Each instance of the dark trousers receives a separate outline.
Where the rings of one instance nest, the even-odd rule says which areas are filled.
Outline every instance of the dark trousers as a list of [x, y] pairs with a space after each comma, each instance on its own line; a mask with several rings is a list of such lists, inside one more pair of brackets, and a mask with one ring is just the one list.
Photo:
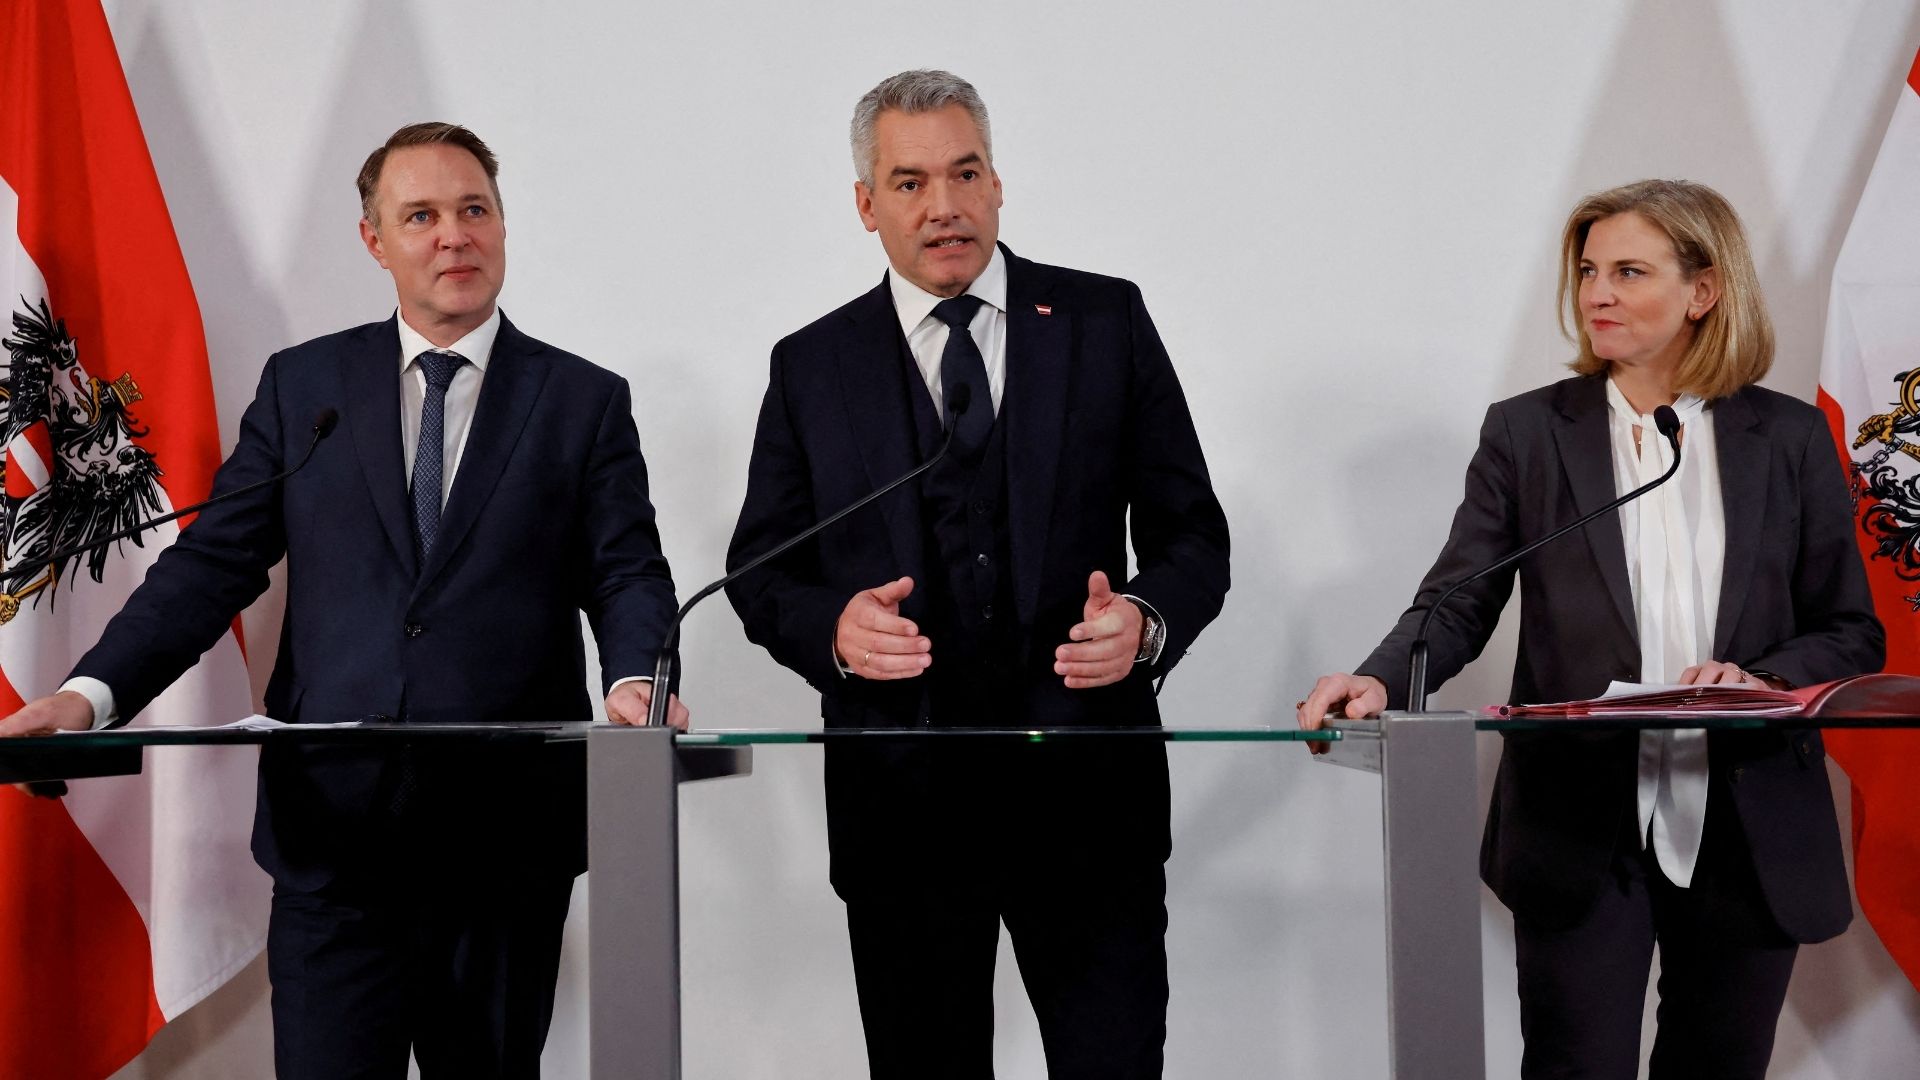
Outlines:
[[552, 1013], [563, 926], [574, 881], [559, 874], [496, 875], [484, 886], [457, 887], [439, 875], [398, 873], [375, 880], [311, 893], [275, 888], [267, 943], [277, 1074], [280, 1080], [404, 1080], [411, 1048], [424, 1079], [495, 1080], [536, 1077]]
[[1701, 853], [1689, 889], [1677, 888], [1660, 870], [1651, 850], [1641, 851], [1630, 825], [1616, 854], [1613, 876], [1590, 912], [1574, 927], [1547, 929], [1515, 918], [1525, 1080], [1632, 1079], [1637, 1075], [1642, 1015], [1653, 950], [1660, 949], [1658, 1030], [1650, 1061], [1650, 1080], [1763, 1080], [1798, 946], [1776, 926], [1765, 902], [1737, 819], [1718, 785], [1710, 797]]
[[1007, 889], [1001, 898], [926, 898], [920, 901], [848, 902], [848, 920], [859, 1001], [873, 1080], [988, 1080], [992, 1079], [993, 979], [1000, 923], [1008, 929], [1024, 984], [1038, 1019], [1050, 1080], [1146, 1080], [1161, 1077], [1168, 994], [1164, 873], [1157, 867], [1118, 887], [1112, 880]]

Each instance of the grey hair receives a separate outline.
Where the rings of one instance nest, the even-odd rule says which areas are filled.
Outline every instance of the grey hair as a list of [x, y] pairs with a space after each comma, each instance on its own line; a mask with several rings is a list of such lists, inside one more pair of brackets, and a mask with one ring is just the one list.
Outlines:
[[963, 107], [974, 121], [981, 135], [989, 165], [992, 158], [991, 135], [987, 109], [974, 87], [964, 79], [944, 70], [921, 69], [903, 72], [885, 79], [864, 95], [856, 105], [850, 127], [852, 155], [858, 178], [871, 190], [876, 159], [876, 127], [879, 115], [890, 109], [912, 114], [932, 112], [957, 104]]

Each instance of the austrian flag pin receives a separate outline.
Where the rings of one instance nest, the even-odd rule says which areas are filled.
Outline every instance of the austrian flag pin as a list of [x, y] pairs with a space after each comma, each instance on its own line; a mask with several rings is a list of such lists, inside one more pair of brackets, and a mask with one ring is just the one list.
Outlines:
[[1052, 306], [1047, 304], [1034, 304], [1037, 314], [1044, 316], [1051, 315], [1053, 310]]

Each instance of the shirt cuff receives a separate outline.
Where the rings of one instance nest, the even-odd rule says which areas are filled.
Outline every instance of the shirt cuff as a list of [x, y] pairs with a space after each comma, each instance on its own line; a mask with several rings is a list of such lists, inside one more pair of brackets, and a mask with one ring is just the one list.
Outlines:
[[831, 658], [835, 668], [843, 680], [853, 673], [852, 668], [844, 662], [837, 650], [837, 644], [830, 640], [829, 645]]
[[100, 679], [84, 676], [76, 676], [68, 680], [59, 688], [59, 692], [75, 692], [86, 698], [93, 707], [92, 728], [96, 730], [110, 726], [118, 719], [112, 689]]
[[1154, 606], [1140, 597], [1129, 594], [1122, 594], [1122, 598], [1134, 603], [1155, 620], [1161, 627], [1159, 639], [1149, 656], [1136, 659], [1135, 663], [1146, 663], [1150, 666], [1159, 664], [1167, 640], [1167, 623]]
[[629, 683], [640, 682], [650, 682], [654, 681], [652, 676], [631, 676], [618, 679], [611, 684], [607, 693], [609, 697], [622, 686]]

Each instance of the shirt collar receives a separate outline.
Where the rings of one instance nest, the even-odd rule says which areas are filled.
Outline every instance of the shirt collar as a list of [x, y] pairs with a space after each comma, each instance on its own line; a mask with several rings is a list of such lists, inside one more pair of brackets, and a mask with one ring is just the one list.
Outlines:
[[[943, 299], [927, 292], [897, 272], [889, 272], [888, 279], [894, 306], [904, 334], [910, 337]], [[996, 245], [988, 264], [967, 290], [965, 294], [977, 296], [1003, 314], [1007, 310], [1007, 271], [1003, 252]]]
[[444, 349], [434, 345], [409, 325], [403, 317], [396, 317], [400, 341], [400, 367], [404, 372], [421, 352], [436, 350], [458, 353], [482, 373], [487, 368], [492, 350], [502, 322], [502, 313], [497, 304], [486, 321]]
[[[1609, 377], [1605, 382], [1608, 402], [1614, 416], [1627, 424], [1654, 427], [1652, 415], [1637, 413], [1613, 379]], [[1671, 406], [1683, 425], [1702, 415], [1706, 402], [1696, 394], [1682, 393]]]

